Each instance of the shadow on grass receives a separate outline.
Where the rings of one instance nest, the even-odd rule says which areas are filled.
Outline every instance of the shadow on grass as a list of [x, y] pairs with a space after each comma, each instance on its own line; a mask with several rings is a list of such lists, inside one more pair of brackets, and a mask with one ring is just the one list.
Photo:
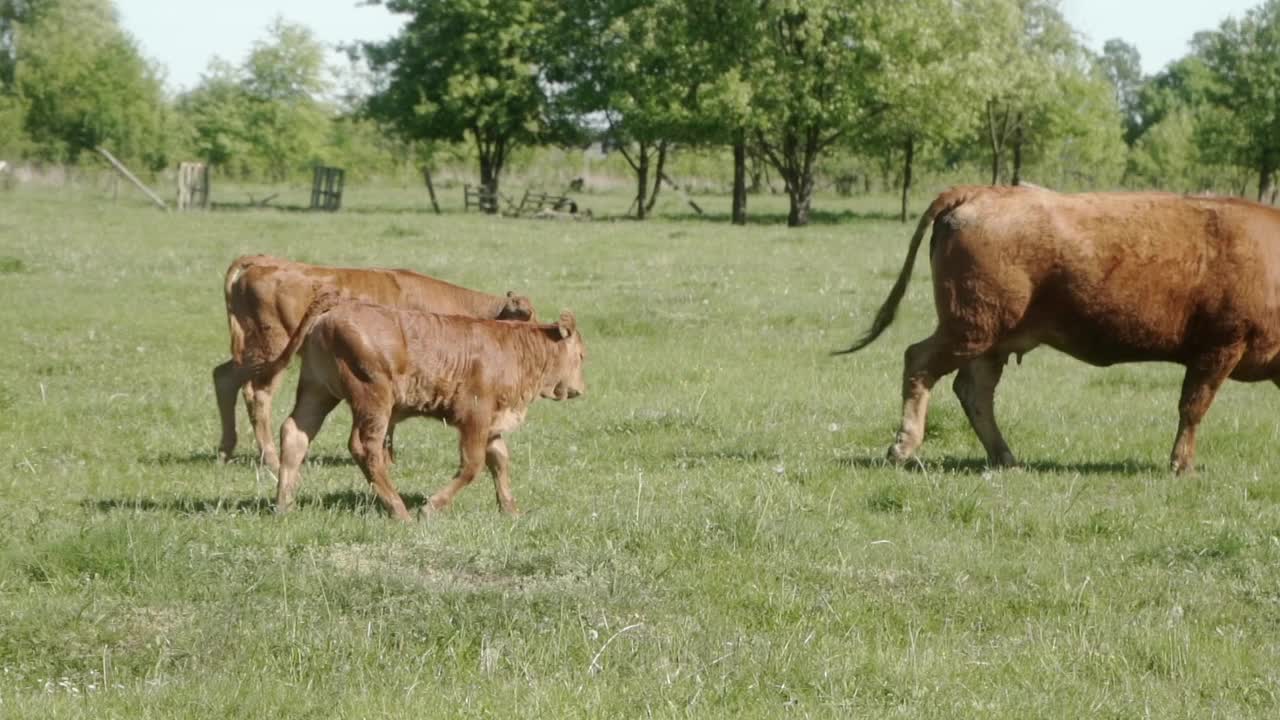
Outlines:
[[[937, 460], [927, 460], [913, 459], [901, 467], [905, 470], [959, 474], [980, 474], [996, 470], [1021, 470], [1029, 472], [1049, 474], [1112, 475], [1136, 475], [1163, 472], [1167, 469], [1163, 466], [1141, 461], [1072, 462], [1044, 461], [1023, 461], [1013, 468], [992, 468], [985, 459], [948, 457]], [[834, 463], [841, 468], [886, 469], [899, 467], [882, 456], [837, 458]]]
[[[155, 456], [139, 458], [139, 463], [158, 466], [215, 465], [220, 463], [215, 452], [202, 450], [183, 454], [179, 453], [163, 452]], [[329, 466], [356, 466], [354, 461], [348, 454], [333, 453], [329, 454], [308, 454], [306, 461], [306, 465]], [[241, 453], [232, 457], [226, 464], [231, 465], [250, 465], [258, 462], [258, 457], [248, 453]]]
[[[214, 497], [195, 498], [191, 497], [177, 497], [169, 499], [134, 498], [87, 499], [81, 503], [84, 508], [101, 512], [110, 512], [120, 510], [140, 512], [156, 512], [184, 514], [235, 513], [263, 515], [274, 514], [274, 499], [266, 497], [236, 498]], [[295, 499], [295, 508], [302, 509], [341, 510], [350, 512], [380, 508], [372, 491], [347, 490], [331, 492], [319, 495], [306, 493], [304, 488]], [[412, 511], [426, 504], [427, 496], [421, 493], [400, 493], [407, 507]]]
[[[809, 225], [835, 225], [861, 221], [879, 221], [884, 222], [901, 220], [898, 213], [876, 211], [862, 212], [847, 210], [835, 212], [815, 209], [810, 212]], [[729, 225], [732, 218], [731, 213], [715, 212], [705, 212], [701, 215], [689, 211], [679, 213], [663, 213], [663, 219], [674, 221], [696, 221]], [[752, 213], [748, 210], [747, 225], [772, 226], [787, 225], [787, 213]], [[916, 220], [909, 217], [909, 222], [903, 224], [904, 229]]]

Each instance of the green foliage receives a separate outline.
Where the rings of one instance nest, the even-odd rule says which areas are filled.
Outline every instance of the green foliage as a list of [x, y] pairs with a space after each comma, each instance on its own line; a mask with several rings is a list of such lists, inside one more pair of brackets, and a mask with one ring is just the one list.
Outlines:
[[245, 138], [255, 155], [263, 161], [270, 177], [278, 181], [285, 179], [293, 168], [311, 160], [325, 133], [328, 113], [317, 98], [328, 88], [325, 76], [324, 49], [311, 31], [302, 26], [276, 19], [268, 29], [268, 38], [253, 45], [243, 68], [242, 88], [247, 102], [243, 115]]
[[788, 222], [793, 226], [806, 225], [814, 187], [814, 168], [819, 158], [836, 142], [865, 128], [886, 108], [874, 98], [874, 74], [881, 70], [882, 52], [877, 34], [877, 15], [888, 3], [865, 0], [817, 0], [813, 2], [782, 2], [766, 4], [757, 29], [759, 42], [747, 78], [751, 87], [752, 137], [765, 156], [785, 180], [792, 207]]
[[1257, 173], [1259, 199], [1263, 199], [1274, 185], [1276, 172], [1280, 169], [1280, 0], [1268, 0], [1247, 13], [1242, 20], [1227, 19], [1216, 32], [1206, 34], [1199, 39], [1199, 49], [1215, 81], [1209, 88], [1210, 100], [1225, 112], [1215, 114], [1203, 127], [1202, 144], [1209, 155], [1221, 161], [1250, 168]]
[[1141, 67], [1141, 57], [1137, 48], [1119, 38], [1112, 38], [1105, 42], [1102, 55], [1099, 59], [1099, 64], [1114, 88], [1116, 100], [1124, 119], [1126, 142], [1131, 145], [1141, 132], [1140, 95], [1144, 82]]
[[541, 0], [388, 0], [384, 3], [390, 11], [408, 16], [407, 24], [398, 36], [384, 43], [369, 43], [362, 46], [370, 65], [380, 76], [379, 88], [368, 100], [369, 115], [393, 128], [407, 141], [459, 141], [470, 138], [479, 153], [481, 183], [495, 188], [503, 166], [512, 148], [537, 141], [545, 134], [547, 99], [540, 72], [546, 39], [545, 24], [549, 5]]
[[140, 160], [154, 169], [167, 164], [164, 130], [166, 109], [157, 72], [142, 58], [133, 41], [120, 28], [110, 0], [58, 0], [42, 7], [32, 23], [22, 26], [23, 36], [16, 50], [13, 87], [25, 110], [24, 125], [39, 158], [56, 161], [76, 161], [83, 152], [104, 144], [120, 157]]

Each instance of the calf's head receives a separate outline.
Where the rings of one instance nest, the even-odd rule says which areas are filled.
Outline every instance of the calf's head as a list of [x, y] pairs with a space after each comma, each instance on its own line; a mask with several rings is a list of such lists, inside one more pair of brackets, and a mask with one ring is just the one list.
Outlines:
[[502, 320], [531, 321], [535, 319], [535, 312], [531, 301], [528, 297], [516, 294], [512, 291], [507, 291], [505, 299], [505, 303], [496, 319]]
[[559, 400], [576, 398], [585, 392], [585, 382], [583, 374], [583, 366], [586, 354], [585, 345], [576, 325], [576, 320], [571, 312], [564, 311], [556, 324], [543, 327], [555, 342], [555, 349], [551, 368], [545, 377], [541, 391], [542, 397]]

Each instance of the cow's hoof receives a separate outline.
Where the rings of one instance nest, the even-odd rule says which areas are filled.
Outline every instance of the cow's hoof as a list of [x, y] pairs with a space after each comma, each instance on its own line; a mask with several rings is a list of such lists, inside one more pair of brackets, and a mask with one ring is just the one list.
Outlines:
[[988, 464], [993, 468], [1013, 468], [1018, 466], [1016, 459], [1010, 451], [1006, 450], [988, 458]]
[[912, 454], [904, 449], [899, 443], [890, 446], [886, 454], [887, 460], [896, 465], [903, 465], [912, 459]]
[[1177, 459], [1173, 459], [1171, 462], [1171, 469], [1174, 474], [1179, 476], [1195, 474], [1195, 468], [1193, 463], [1189, 461], [1185, 461]]
[[219, 449], [217, 452], [217, 462], [224, 465], [230, 463], [233, 457], [234, 449]]

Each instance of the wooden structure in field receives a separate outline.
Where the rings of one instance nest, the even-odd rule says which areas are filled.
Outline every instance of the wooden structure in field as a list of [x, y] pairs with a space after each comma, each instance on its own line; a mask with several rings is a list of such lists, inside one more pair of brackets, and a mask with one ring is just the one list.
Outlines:
[[314, 172], [310, 206], [312, 210], [336, 211], [340, 209], [343, 191], [345, 171], [340, 168], [321, 166], [317, 166]]
[[499, 197], [497, 192], [482, 185], [478, 186], [464, 184], [464, 211], [474, 207], [483, 212], [496, 213], [498, 209], [498, 201]]
[[179, 167], [177, 179], [177, 210], [182, 211], [192, 209], [207, 209], [209, 205], [209, 168], [205, 163], [189, 162], [182, 162]]

